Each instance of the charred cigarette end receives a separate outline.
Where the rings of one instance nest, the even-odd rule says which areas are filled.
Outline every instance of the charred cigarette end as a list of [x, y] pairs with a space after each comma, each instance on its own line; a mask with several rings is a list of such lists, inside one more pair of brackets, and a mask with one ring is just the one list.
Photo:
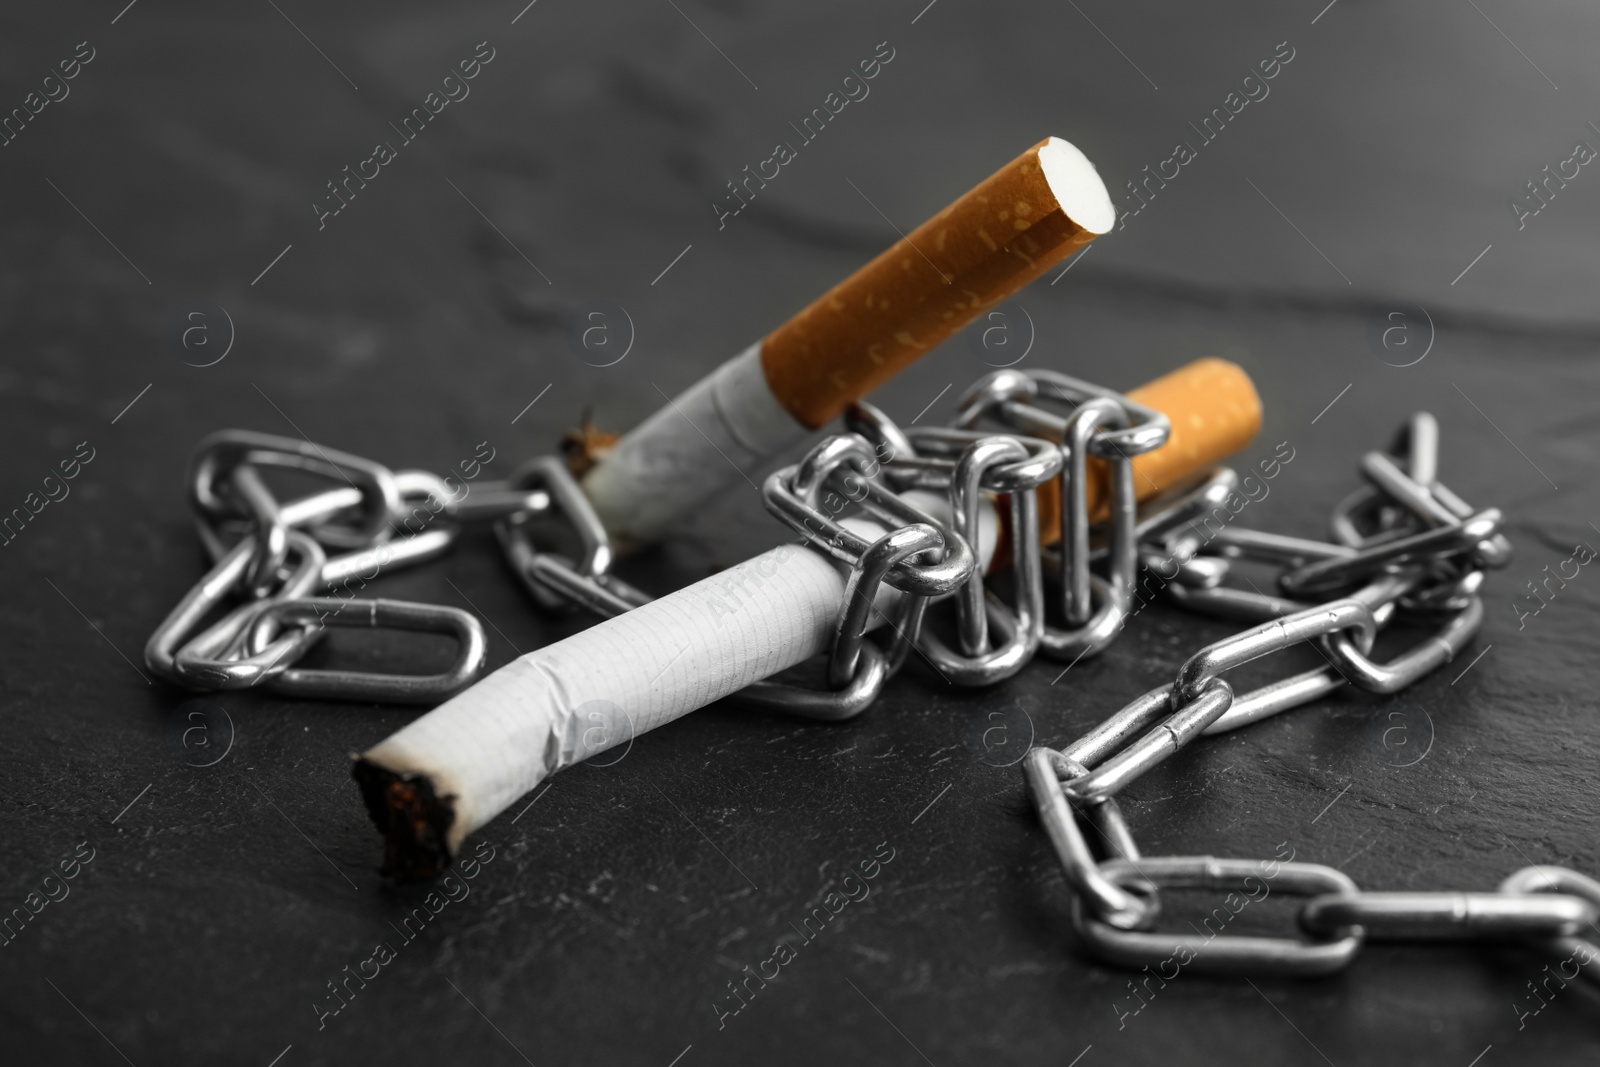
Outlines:
[[406, 881], [424, 880], [440, 875], [453, 862], [447, 836], [455, 820], [454, 796], [437, 796], [431, 780], [425, 775], [395, 772], [357, 756], [352, 764], [352, 776], [359, 786], [369, 815], [384, 838], [385, 846], [382, 874]]
[[585, 411], [579, 427], [568, 430], [559, 443], [560, 452], [570, 473], [580, 480], [599, 464], [620, 439], [620, 435], [597, 429], [589, 411]]
[[1035, 145], [845, 280], [763, 340], [762, 361], [772, 393], [799, 424], [817, 429], [837, 417], [848, 404], [874, 390], [918, 358], [1114, 226], [1116, 212], [1092, 163], [1074, 145], [1053, 136]]

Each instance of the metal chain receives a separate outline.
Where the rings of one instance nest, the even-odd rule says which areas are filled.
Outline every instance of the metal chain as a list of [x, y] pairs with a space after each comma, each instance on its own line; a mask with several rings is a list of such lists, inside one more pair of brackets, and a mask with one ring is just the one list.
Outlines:
[[[213, 569], [180, 601], [147, 642], [144, 658], [155, 673], [180, 686], [204, 691], [262, 686], [291, 695], [327, 699], [434, 704], [475, 682], [487, 659], [482, 624], [470, 613], [448, 606], [355, 597], [352, 582], [361, 588], [384, 571], [428, 561], [448, 550], [460, 530], [451, 520], [491, 518], [508, 512], [535, 513], [550, 508], [548, 496], [507, 484], [479, 484], [477, 498], [451, 491], [446, 480], [424, 471], [394, 471], [374, 462], [299, 439], [229, 429], [206, 437], [195, 450], [187, 480], [203, 546], [214, 561]], [[427, 676], [296, 667], [332, 624], [446, 633], [457, 639], [458, 655], [448, 671]], [[260, 476], [263, 468], [293, 470], [343, 484], [285, 503], [278, 502]], [[231, 599], [241, 601], [199, 633], [192, 632]], [[324, 548], [345, 550], [330, 558]]]
[[[1149, 971], [1160, 982], [1187, 968], [1198, 972], [1321, 975], [1346, 967], [1366, 941], [1466, 940], [1511, 941], [1585, 960], [1584, 973], [1600, 979], [1600, 948], [1578, 936], [1600, 928], [1600, 883], [1559, 867], [1531, 867], [1515, 872], [1494, 892], [1365, 892], [1335, 868], [1280, 859], [1257, 861], [1194, 856], [1141, 857], [1113, 796], [1197, 736], [1232, 730], [1324, 696], [1345, 683], [1376, 693], [1395, 693], [1453, 658], [1481, 627], [1484, 607], [1476, 595], [1486, 567], [1503, 566], [1511, 557], [1498, 510], [1476, 512], [1437, 481], [1437, 424], [1426, 413], [1413, 417], [1396, 442], [1405, 466], [1381, 451], [1367, 454], [1360, 467], [1372, 485], [1340, 503], [1332, 519], [1333, 544], [1225, 527], [1203, 535], [1190, 526], [1144, 542], [1143, 565], [1167, 579], [1166, 596], [1186, 608], [1258, 625], [1201, 650], [1184, 663], [1173, 682], [1145, 694], [1065, 749], [1035, 748], [1023, 764], [1028, 789], [1073, 893], [1073, 923], [1085, 949], [1108, 963]], [[1304, 642], [1318, 646], [1329, 663], [1236, 698], [1218, 675], [1226, 669]], [[1299, 908], [1297, 937], [1263, 937], [1224, 932], [1231, 916], [1273, 891], [1309, 898]], [[1160, 889], [1221, 890], [1227, 898], [1193, 934], [1156, 932]], [[1369, 659], [1374, 635], [1398, 610], [1442, 620], [1435, 634], [1386, 664]], [[1235, 561], [1278, 564], [1280, 596], [1226, 586]], [[1094, 849], [1080, 827], [1084, 822], [1098, 833]], [[1342, 593], [1321, 605], [1302, 598]]]
[[[1072, 892], [1073, 922], [1086, 949], [1122, 966], [1312, 975], [1344, 968], [1368, 939], [1508, 938], [1600, 962], [1600, 948], [1578, 938], [1600, 918], [1600, 883], [1557, 867], [1524, 868], [1491, 893], [1370, 893], [1329, 867], [1294, 861], [1141, 856], [1115, 795], [1200, 736], [1231, 731], [1322, 697], [1343, 686], [1393, 694], [1453, 659], [1481, 627], [1483, 574], [1511, 559], [1498, 509], [1474, 510], [1438, 480], [1438, 424], [1425, 412], [1410, 419], [1388, 451], [1368, 452], [1360, 466], [1368, 484], [1334, 507], [1328, 543], [1232, 527], [1239, 476], [1222, 466], [1141, 506], [1134, 493], [1132, 460], [1168, 441], [1167, 417], [1112, 391], [1055, 373], [1005, 370], [980, 379], [961, 397], [953, 427], [900, 427], [866, 402], [847, 411], [845, 428], [765, 480], [765, 505], [809, 547], [849, 570], [821, 690], [764, 680], [737, 697], [798, 716], [841, 721], [863, 713], [914, 649], [951, 683], [984, 687], [1014, 675], [1040, 654], [1075, 662], [1105, 650], [1152, 589], [1182, 608], [1253, 625], [1190, 656], [1171, 682], [1141, 696], [1064, 749], [1034, 748], [1023, 761], [1024, 781]], [[266, 687], [313, 698], [433, 703], [472, 683], [484, 667], [484, 634], [475, 616], [449, 607], [355, 598], [349, 585], [447, 552], [464, 522], [490, 521], [512, 571], [543, 610], [580, 607], [610, 618], [651, 600], [611, 572], [614, 554], [606, 531], [566, 466], [553, 456], [531, 460], [508, 478], [459, 494], [430, 472], [401, 471], [300, 440], [227, 430], [200, 443], [187, 479], [203, 543], [216, 564], [151, 636], [145, 658], [162, 677], [193, 689]], [[297, 668], [330, 623], [452, 633], [461, 651], [449, 672], [428, 677]], [[1211, 930], [1195, 935], [1156, 932], [1163, 889], [1209, 888], [1246, 903], [1274, 890], [1303, 897], [1297, 937], [1257, 937]], [[1327, 663], [1237, 696], [1222, 674], [1234, 667], [1303, 644], [1318, 649]], [[1376, 635], [1398, 614], [1437, 622], [1434, 634], [1386, 663], [1371, 658]], [[262, 481], [261, 469], [289, 469], [335, 481], [334, 488], [281, 504]], [[1060, 548], [1040, 546], [1040, 488], [1060, 479]], [[1109, 518], [1091, 528], [1089, 457], [1108, 466]], [[1244, 560], [1281, 567], [1273, 593], [1230, 584]], [[955, 648], [923, 624], [930, 604], [953, 599]], [[984, 584], [989, 557], [1011, 562], [1014, 605]], [[564, 526], [578, 550], [569, 556], [540, 543], [539, 525]], [[1061, 628], [1046, 621], [1045, 575], [1058, 582]], [[241, 602], [196, 634], [231, 598]], [[880, 644], [868, 635], [881, 622], [890, 636]]]

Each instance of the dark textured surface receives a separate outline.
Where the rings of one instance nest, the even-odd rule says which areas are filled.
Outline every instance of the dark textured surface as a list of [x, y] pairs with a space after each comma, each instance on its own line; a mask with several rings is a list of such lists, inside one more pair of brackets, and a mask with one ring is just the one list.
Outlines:
[[[1395, 699], [1345, 695], [1191, 749], [1131, 788], [1125, 807], [1145, 851], [1269, 857], [1283, 844], [1372, 888], [1488, 888], [1530, 861], [1600, 873], [1593, 783], [1596, 579], [1587, 569], [1519, 632], [1512, 592], [1595, 533], [1598, 176], [1585, 167], [1521, 231], [1506, 202], [1581, 139], [1600, 146], [1593, 6], [1545, 3], [1156, 6], [1001, 4], [566, 3], [437, 6], [110, 3], [12, 4], [0, 18], [0, 105], [14, 107], [87, 37], [96, 57], [0, 156], [6, 211], [0, 279], [0, 507], [16, 506], [85, 439], [94, 461], [1, 552], [4, 721], [0, 773], [4, 908], [18, 906], [80, 841], [95, 857], [0, 955], [0, 1046], [7, 1063], [281, 1063], [819, 1063], [1582, 1063], [1600, 1051], [1594, 992], [1576, 984], [1518, 1026], [1543, 958], [1511, 950], [1371, 946], [1340, 976], [1311, 982], [1180, 977], [1119, 1029], [1128, 975], [1091, 964], [1072, 946], [1064, 884], [1025, 801], [1019, 769], [982, 763], [973, 720], [1008, 710], [1013, 742], [1062, 743], [1172, 673], [1186, 655], [1231, 627], [1152, 607], [1109, 652], [1062, 677], [1046, 662], [990, 692], [955, 691], [913, 666], [859, 722], [829, 728], [718, 706], [644, 737], [615, 767], [579, 767], [484, 831], [494, 857], [410, 944], [392, 928], [421, 896], [378, 879], [379, 847], [348, 775], [347, 756], [410, 720], [413, 710], [225, 695], [232, 749], [210, 768], [185, 762], [183, 694], [140, 676], [142, 641], [202, 569], [180, 477], [195, 440], [225, 425], [295, 434], [402, 466], [448, 469], [489, 440], [497, 472], [544, 450], [591, 405], [604, 425], [626, 427], [892, 240], [918, 221], [1047, 132], [1082, 145], [1114, 187], [1157, 162], [1284, 40], [1294, 60], [1167, 188], [1063, 278], [1022, 295], [1039, 336], [1029, 361], [1127, 388], [1204, 353], [1236, 358], [1256, 377], [1269, 414], [1251, 461], [1288, 440], [1296, 457], [1241, 523], [1319, 537], [1328, 506], [1356, 484], [1354, 462], [1418, 407], [1443, 421], [1443, 478], [1470, 502], [1507, 508], [1518, 560], [1489, 579], [1485, 630], [1463, 658]], [[481, 533], [437, 565], [384, 578], [381, 594], [473, 607], [489, 622], [491, 667], [582, 625], [538, 618]], [[641, 585], [663, 592], [776, 541], [780, 530], [739, 482], [680, 539], [629, 565]], [[886, 39], [896, 56], [855, 102], [720, 233], [711, 201]], [[486, 38], [496, 57], [429, 128], [319, 233], [311, 202]], [[895, 857], [844, 912], [721, 1030], [713, 1005], [880, 842]], [[877, 398], [895, 418], [945, 418], [961, 385], [989, 368], [959, 337]], [[586, 367], [567, 340], [572, 322], [598, 300], [626, 307], [638, 341], [616, 367]], [[226, 308], [238, 338], [221, 364], [187, 367], [172, 324], [199, 299]], [[1403, 369], [1377, 359], [1371, 325], [1412, 300], [1438, 325], [1427, 359]], [[387, 938], [399, 956], [319, 1031], [325, 985]], [[1396, 768], [1380, 739], [1398, 709], [1427, 757]], [[1274, 904], [1250, 922], [1282, 929], [1293, 916]]]

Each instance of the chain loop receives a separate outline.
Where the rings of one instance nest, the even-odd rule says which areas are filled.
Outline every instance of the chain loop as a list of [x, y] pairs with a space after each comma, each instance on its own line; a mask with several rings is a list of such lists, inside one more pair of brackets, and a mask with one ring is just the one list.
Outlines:
[[1123, 413], [1126, 420], [1120, 427], [1095, 441], [1090, 452], [1105, 459], [1128, 458], [1148, 452], [1166, 443], [1172, 430], [1168, 416], [1112, 390], [1049, 370], [1026, 372], [1004, 369], [977, 380], [959, 399], [955, 425], [964, 429], [974, 428], [984, 417], [991, 417], [1018, 431], [1061, 442], [1066, 440], [1068, 419], [1040, 406], [1040, 401], [1063, 404], [1074, 410], [1097, 398], [1111, 400]]
[[298, 531], [288, 531], [289, 549], [299, 560], [276, 594], [260, 597], [236, 608], [210, 627], [189, 639], [174, 659], [175, 680], [203, 689], [246, 689], [278, 675], [313, 646], [322, 634], [313, 628], [303, 628], [277, 642], [244, 653], [245, 634], [256, 615], [264, 607], [280, 601], [305, 595], [319, 581], [324, 559], [321, 548], [310, 537]]
[[413, 704], [433, 704], [453, 696], [475, 680], [486, 660], [486, 639], [476, 617], [454, 607], [382, 599], [356, 600], [354, 609], [345, 601], [335, 598], [290, 598], [266, 604], [251, 616], [248, 634], [250, 650], [269, 650], [281, 627], [300, 626], [318, 634], [328, 625], [395, 629], [449, 634], [457, 640], [459, 650], [454, 665], [443, 673], [422, 676], [291, 667], [282, 670], [268, 684], [275, 691], [304, 698]]
[[[1043, 578], [1039, 563], [1038, 486], [1060, 473], [1059, 451], [1045, 442], [1036, 442], [1044, 449], [1033, 453], [1016, 439], [990, 436], [976, 439], [963, 450], [950, 475], [949, 496], [956, 532], [970, 544], [977, 544], [981, 487], [1005, 488], [1009, 493], [1011, 547], [1017, 604], [1015, 612], [985, 588], [982, 570], [976, 566], [956, 596], [958, 637], [963, 651], [956, 653], [930, 632], [924, 632], [918, 645], [939, 671], [957, 685], [987, 685], [1011, 676], [1025, 667], [1038, 649], [1044, 626]], [[990, 622], [999, 636], [994, 648], [990, 649]]]
[[[1537, 865], [1520, 869], [1505, 879], [1499, 887], [1499, 892], [1516, 894], [1561, 893], [1580, 898], [1594, 905], [1600, 905], [1600, 882], [1581, 873], [1557, 866]], [[1562, 936], [1538, 942], [1536, 946], [1549, 952], [1573, 960], [1591, 981], [1600, 982], [1600, 946], [1585, 938], [1576, 936]], [[1593, 922], [1588, 925], [1591, 931], [1595, 929]]]
[[[1158, 906], [1153, 895], [1140, 896], [1105, 875], [1078, 826], [1075, 811], [1061, 783], [1083, 776], [1085, 768], [1071, 757], [1047, 748], [1033, 748], [1023, 760], [1024, 774], [1033, 803], [1070, 885], [1100, 921], [1124, 931], [1154, 924]], [[1139, 859], [1119, 810], [1109, 797], [1082, 805], [1113, 825], [1104, 838], [1131, 860]]]
[[[306, 597], [319, 585], [332, 590], [357, 580], [363, 587], [383, 569], [433, 559], [451, 546], [460, 529], [450, 523], [427, 529], [429, 521], [466, 495], [453, 493], [445, 480], [423, 471], [392, 472], [383, 465], [306, 441], [244, 431], [221, 431], [203, 439], [190, 463], [190, 489], [203, 545], [214, 561], [213, 570], [184, 597], [146, 643], [146, 662], [162, 678], [197, 690], [237, 689], [263, 685], [302, 696], [431, 704], [471, 683], [485, 666], [485, 641], [478, 619], [457, 609], [395, 601]], [[377, 625], [452, 633], [458, 640], [460, 654], [452, 670], [437, 676], [298, 670], [293, 665], [319, 640], [327, 623]], [[281, 505], [261, 477], [261, 466], [301, 471], [347, 482]], [[201, 632], [188, 635], [235, 594], [247, 598]], [[400, 524], [420, 524], [410, 536], [393, 537]], [[329, 559], [323, 545], [352, 549]], [[408, 500], [422, 497], [424, 505], [407, 514]], [[519, 505], [540, 503], [522, 493]]]
[[1270, 653], [1280, 651], [1307, 640], [1347, 630], [1356, 630], [1361, 648], [1370, 648], [1378, 629], [1371, 608], [1352, 597], [1335, 601], [1260, 624], [1200, 650], [1180, 667], [1170, 700], [1174, 708], [1192, 702], [1218, 674]]
[[940, 596], [951, 592], [964, 583], [977, 565], [973, 549], [966, 540], [909, 501], [898, 496], [870, 474], [869, 465], [875, 464], [868, 442], [854, 435], [836, 435], [816, 447], [802, 464], [779, 469], [767, 478], [763, 491], [768, 510], [825, 553], [852, 567], [871, 544], [870, 540], [822, 512], [807, 499], [820, 494], [825, 483], [844, 490], [846, 499], [857, 503], [874, 518], [892, 527], [920, 523], [939, 527], [946, 543], [942, 561], [919, 565], [909, 559], [896, 564], [884, 578], [893, 587], [918, 596]]
[[[199, 664], [184, 670], [176, 662], [197, 625], [225, 603], [229, 597], [244, 590], [247, 575], [258, 550], [254, 535], [246, 535], [180, 600], [147, 641], [144, 654], [146, 663], [157, 676], [181, 685], [214, 686], [213, 677], [226, 680], [227, 672], [209, 673]], [[290, 535], [290, 542], [302, 555], [302, 563], [286, 586], [291, 595], [299, 595], [315, 580], [324, 558], [320, 547], [307, 536], [296, 532]], [[210, 636], [198, 651], [218, 651], [242, 631], [249, 605], [228, 614], [201, 636]], [[289, 656], [303, 653], [315, 639], [287, 636], [265, 663], [290, 662]]]
[[[1113, 795], [1181, 749], [1230, 709], [1234, 692], [1224, 680], [1212, 677], [1195, 697], [1173, 708], [1177, 687], [1163, 687], [1142, 696], [1078, 742], [1064, 750], [1065, 755], [1095, 769], [1082, 778], [1064, 784], [1063, 789], [1072, 798], [1088, 803]], [[1124, 748], [1121, 743], [1159, 718], [1154, 727]]]
[[[1141, 878], [1161, 888], [1194, 888], [1230, 891], [1222, 906], [1202, 921], [1208, 933], [1194, 935], [1147, 932], [1118, 928], [1086, 912], [1085, 897], [1073, 899], [1073, 925], [1086, 947], [1102, 959], [1129, 968], [1160, 967], [1169, 962], [1198, 973], [1227, 974], [1251, 973], [1304, 977], [1331, 974], [1345, 967], [1361, 948], [1365, 935], [1361, 926], [1351, 926], [1306, 940], [1221, 933], [1234, 915], [1273, 892], [1326, 899], [1351, 898], [1359, 892], [1354, 882], [1334, 868], [1308, 863], [1173, 856], [1126, 860], [1108, 860], [1099, 865], [1101, 875], [1116, 886]], [[1240, 901], [1237, 909], [1229, 903], [1236, 898]]]
[[1358, 549], [1349, 557], [1323, 560], [1293, 569], [1279, 578], [1279, 586], [1293, 597], [1331, 592], [1356, 584], [1384, 570], [1410, 562], [1431, 560], [1435, 556], [1448, 557], [1473, 550], [1478, 543], [1492, 537], [1499, 529], [1504, 517], [1498, 509], [1489, 508], [1452, 526], [1443, 526]]
[[393, 472], [381, 465], [341, 451], [324, 448], [305, 440], [242, 430], [221, 430], [203, 439], [192, 458], [187, 478], [192, 503], [201, 515], [216, 518], [228, 517], [239, 513], [216, 489], [241, 464], [296, 470], [346, 482], [361, 493], [362, 518], [358, 524], [322, 523], [308, 531], [322, 544], [346, 548], [370, 547], [387, 539], [391, 533], [390, 516], [400, 509], [400, 491]]
[[[605, 603], [611, 615], [640, 604], [644, 595], [608, 577], [614, 557], [610, 538], [593, 507], [563, 463], [554, 457], [541, 457], [525, 463], [514, 472], [507, 485], [514, 492], [537, 492], [545, 498], [545, 506], [540, 512], [522, 511], [497, 518], [494, 531], [517, 577], [539, 605], [549, 611], [560, 610], [575, 602], [592, 608]], [[578, 539], [579, 554], [575, 559], [536, 549], [527, 529], [532, 519], [558, 512]]]
[[1067, 465], [1061, 492], [1062, 611], [1070, 629], [1047, 627], [1041, 643], [1050, 656], [1075, 661], [1103, 650], [1121, 630], [1132, 602], [1138, 563], [1136, 535], [1137, 507], [1131, 459], [1120, 454], [1109, 463], [1112, 494], [1109, 541], [1109, 582], [1090, 574], [1090, 520], [1087, 457], [1097, 434], [1113, 433], [1127, 425], [1127, 414], [1117, 401], [1105, 396], [1086, 400], [1064, 424], [1063, 450]]
[[846, 686], [859, 672], [859, 661], [865, 647], [865, 635], [871, 623], [871, 614], [876, 611], [875, 600], [889, 570], [907, 558], [936, 556], [943, 552], [944, 540], [939, 530], [928, 524], [913, 524], [885, 534], [871, 545], [851, 572], [848, 580], [831, 650], [828, 676], [829, 684], [836, 689]]
[[1346, 677], [1356, 685], [1371, 692], [1386, 693], [1398, 692], [1454, 658], [1481, 627], [1484, 616], [1483, 601], [1473, 596], [1467, 607], [1453, 617], [1434, 635], [1424, 640], [1407, 652], [1385, 664], [1374, 663], [1343, 633], [1332, 634], [1327, 643], [1327, 648]]
[[1536, 894], [1441, 892], [1368, 892], [1314, 897], [1301, 907], [1300, 926], [1311, 933], [1327, 935], [1342, 928], [1361, 926], [1373, 941], [1457, 939], [1543, 939], [1570, 936], [1593, 924], [1600, 913], [1600, 906], [1581, 897], [1550, 893]]

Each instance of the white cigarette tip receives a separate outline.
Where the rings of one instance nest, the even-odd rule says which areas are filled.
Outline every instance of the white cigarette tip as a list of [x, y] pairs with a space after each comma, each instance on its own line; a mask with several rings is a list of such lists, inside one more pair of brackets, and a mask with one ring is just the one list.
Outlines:
[[1097, 235], [1106, 233], [1114, 226], [1116, 215], [1106, 187], [1093, 164], [1081, 150], [1066, 140], [1051, 136], [1038, 153], [1045, 179], [1063, 212], [1084, 229]]

